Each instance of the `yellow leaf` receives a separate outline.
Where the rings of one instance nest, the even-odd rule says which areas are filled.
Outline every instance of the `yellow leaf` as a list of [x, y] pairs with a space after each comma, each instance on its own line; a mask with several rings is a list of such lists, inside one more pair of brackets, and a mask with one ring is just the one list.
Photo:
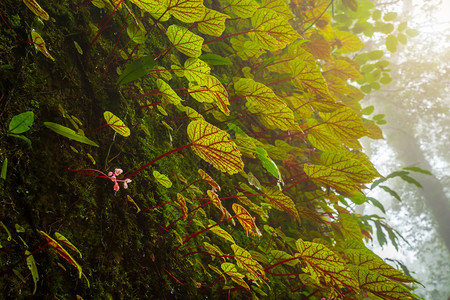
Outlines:
[[316, 148], [323, 151], [332, 152], [342, 151], [345, 149], [342, 144], [340, 140], [332, 133], [328, 127], [322, 126], [318, 123], [316, 119], [311, 118], [307, 120], [307, 126], [309, 127], [308, 132], [308, 141]]
[[221, 212], [223, 214], [225, 214], [225, 208], [223, 207], [220, 199], [216, 193], [210, 190], [207, 190], [207, 193], [210, 199], [214, 206], [218, 208]]
[[197, 22], [199, 31], [202, 33], [218, 37], [222, 34], [225, 29], [225, 21], [229, 16], [220, 12], [206, 8], [205, 13], [202, 19]]
[[282, 18], [273, 10], [265, 8], [261, 8], [256, 11], [252, 17], [253, 30], [249, 34], [252, 40], [260, 45], [264, 49], [272, 51], [284, 48], [287, 45], [293, 42], [300, 37], [296, 31], [291, 26], [287, 20]]
[[343, 141], [347, 140], [358, 139], [364, 136], [370, 134], [364, 126], [360, 117], [350, 108], [346, 107], [343, 107], [331, 113], [318, 113], [322, 118], [324, 122], [321, 126], [325, 126], [338, 138]]
[[338, 287], [342, 288], [347, 287], [353, 289], [355, 292], [359, 291], [359, 286], [357, 282], [353, 277], [348, 267], [342, 259], [324, 245], [316, 243], [304, 241], [300, 239], [296, 241], [296, 246], [299, 252], [299, 256], [304, 260], [307, 265], [306, 270], [310, 273], [312, 277], [321, 278], [331, 287]]
[[258, 113], [264, 126], [270, 129], [280, 129], [285, 131], [288, 130], [298, 131], [302, 131], [301, 129], [295, 120], [293, 112], [290, 108], [286, 107], [282, 107], [277, 110], [270, 111], [264, 110], [259, 111], [259, 107], [257, 110], [254, 106], [250, 106], [248, 110], [254, 113]]
[[261, 281], [266, 278], [265, 275], [264, 269], [257, 261], [253, 259], [250, 253], [234, 243], [231, 247], [235, 254], [235, 258], [238, 266], [248, 271], [247, 275], [246, 273], [247, 278], [257, 281], [257, 280]]
[[197, 111], [190, 107], [186, 106], [185, 105], [185, 110], [184, 110], [189, 119], [192, 121], [200, 119], [203, 119], [203, 116], [197, 112]]
[[340, 53], [349, 53], [356, 52], [360, 50], [365, 46], [363, 42], [355, 35], [350, 32], [346, 31], [340, 31], [336, 30], [336, 40], [335, 42]]
[[234, 264], [230, 263], [222, 263], [221, 266], [222, 270], [229, 276], [230, 276], [232, 280], [241, 286], [248, 290], [250, 290], [249, 286], [247, 284], [242, 278], [244, 278], [244, 275], [238, 272], [236, 267]]
[[40, 35], [39, 33], [38, 33], [34, 30], [32, 30], [31, 33], [32, 40], [36, 48], [48, 58], [52, 60], [52, 61], [56, 61], [55, 60], [48, 51], [46, 47], [45, 43], [43, 39]]
[[332, 169], [328, 167], [320, 165], [309, 165], [305, 164], [304, 169], [305, 173], [312, 179], [320, 183], [331, 187], [339, 191], [349, 194], [351, 194], [357, 190], [355, 182], [351, 180], [340, 172]]
[[203, 0], [168, 0], [167, 8], [168, 6], [168, 11], [172, 15], [177, 19], [185, 23], [192, 23], [198, 21], [202, 19], [205, 13], [205, 8], [203, 4]]
[[158, 171], [154, 170], [153, 173], [154, 178], [155, 176], [155, 180], [166, 188], [170, 188], [172, 186], [172, 182], [170, 180], [166, 175], [162, 174], [161, 175]]
[[284, 194], [276, 188], [270, 187], [263, 187], [263, 191], [265, 195], [265, 197], [273, 207], [281, 211], [283, 211], [296, 218], [300, 220], [298, 212], [292, 199]]
[[27, 265], [31, 272], [34, 284], [34, 286], [33, 295], [34, 295], [37, 289], [37, 283], [39, 280], [39, 276], [37, 267], [33, 255], [27, 250], [25, 250], [26, 259]]
[[181, 104], [181, 101], [183, 101], [170, 86], [170, 85], [161, 79], [157, 79], [156, 83], [157, 83], [158, 90], [160, 91], [162, 95], [163, 101], [165, 101], [165, 105], [167, 103], [175, 105], [175, 106]]
[[104, 113], [104, 117], [108, 125], [115, 131], [121, 135], [127, 138], [130, 134], [130, 129], [116, 116], [110, 112], [109, 111], [105, 111]]
[[252, 17], [255, 12], [259, 7], [258, 3], [254, 0], [228, 0], [228, 2], [234, 14], [243, 19]]
[[177, 202], [180, 206], [182, 212], [183, 220], [186, 220], [188, 212], [188, 211], [184, 197], [179, 193], [177, 193], [177, 199], [176, 197]]
[[234, 85], [235, 90], [237, 94], [246, 98], [246, 100], [257, 106], [262, 110], [276, 110], [280, 108], [286, 107], [286, 104], [274, 93], [272, 89], [261, 83], [257, 82], [252, 79], [246, 78], [240, 78]]
[[199, 169], [198, 172], [202, 179], [203, 180], [210, 184], [213, 188], [219, 191], [221, 190], [221, 188], [217, 182], [212, 179], [210, 175], [209, 175], [204, 171], [201, 169]]
[[23, 1], [30, 10], [39, 17], [44, 20], [49, 20], [49, 16], [47, 12], [43, 9], [40, 6], [35, 0], [23, 0]]
[[211, 75], [205, 75], [204, 81], [201, 86], [197, 86], [191, 85], [189, 89], [190, 95], [195, 99], [200, 102], [213, 103], [217, 105], [217, 106], [224, 114], [229, 115], [230, 113], [228, 106], [230, 105], [227, 91], [217, 78]]
[[232, 236], [226, 231], [225, 230], [218, 226], [213, 226], [215, 227], [211, 227], [209, 230], [222, 238], [234, 244], [235, 244], [235, 242]]
[[61, 234], [57, 232], [55, 232], [55, 235], [57, 239], [58, 240], [66, 246], [76, 252], [80, 255], [80, 259], [82, 256], [82, 255], [80, 251], [65, 237]]
[[367, 136], [372, 139], [384, 139], [383, 133], [379, 126], [375, 124], [376, 123], [370, 120], [363, 119], [363, 124], [369, 133]]
[[284, 19], [288, 20], [293, 18], [294, 16], [291, 11], [287, 4], [284, 0], [262, 0], [262, 8], [267, 8], [272, 10], [278, 13], [278, 16], [282, 17]]
[[188, 58], [184, 64], [184, 76], [190, 81], [196, 82], [200, 85], [201, 85], [207, 82], [206, 81], [205, 77], [209, 75], [211, 70], [208, 64], [201, 60], [197, 58]]
[[178, 50], [184, 54], [190, 57], [197, 57], [201, 55], [202, 50], [202, 46], [204, 39], [201, 37], [189, 31], [187, 28], [173, 24], [167, 29], [166, 33], [169, 39], [175, 47]]
[[212, 164], [216, 168], [222, 172], [226, 172], [230, 175], [237, 173], [243, 170], [244, 165], [241, 159], [241, 153], [237, 150], [236, 145], [231, 139], [228, 133], [220, 129], [201, 119], [197, 119], [189, 124], [187, 130], [189, 138], [192, 144], [193, 151], [204, 160]]
[[236, 215], [239, 222], [245, 230], [248, 236], [249, 233], [254, 236], [258, 236], [258, 237], [262, 235], [260, 231], [257, 227], [254, 219], [248, 212], [245, 208], [238, 204], [234, 203], [232, 206], [232, 208]]

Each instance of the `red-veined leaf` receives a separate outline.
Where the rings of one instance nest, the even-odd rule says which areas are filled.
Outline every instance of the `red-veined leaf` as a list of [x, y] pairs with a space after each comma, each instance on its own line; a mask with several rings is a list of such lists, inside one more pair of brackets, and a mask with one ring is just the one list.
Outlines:
[[243, 19], [252, 17], [255, 12], [259, 7], [258, 3], [254, 0], [228, 0], [228, 2], [234, 14]]
[[63, 247], [52, 238], [44, 232], [43, 231], [39, 231], [45, 238], [47, 241], [49, 246], [55, 250], [59, 256], [63, 258], [67, 261], [77, 269], [79, 273], [79, 278], [81, 278], [82, 272], [82, 268]]
[[55, 60], [48, 51], [47, 49], [44, 41], [40, 34], [34, 30], [32, 30], [31, 33], [32, 40], [36, 48], [48, 58], [52, 60], [52, 61], [56, 61]]
[[356, 183], [340, 172], [332, 169], [328, 167], [321, 165], [309, 165], [305, 164], [304, 169], [305, 173], [312, 179], [319, 183], [324, 185], [329, 186], [337, 190], [348, 194], [352, 194], [353, 192], [357, 191]]
[[190, 81], [196, 82], [200, 85], [204, 84], [206, 83], [206, 79], [205, 77], [210, 74], [211, 69], [208, 64], [201, 60], [197, 58], [190, 58], [185, 61], [184, 66], [185, 70], [184, 71], [184, 76]]
[[245, 230], [248, 236], [249, 233], [254, 236], [260, 236], [262, 235], [260, 231], [257, 227], [254, 219], [248, 212], [245, 208], [238, 204], [234, 203], [232, 206], [232, 208], [236, 215], [239, 222]]
[[49, 20], [49, 16], [47, 12], [43, 9], [41, 7], [35, 0], [23, 0], [23, 1], [30, 10], [39, 17], [44, 20]]
[[190, 95], [195, 99], [200, 102], [213, 103], [217, 105], [217, 106], [224, 114], [229, 115], [230, 113], [228, 106], [230, 105], [228, 97], [228, 93], [225, 88], [217, 78], [211, 75], [204, 75], [204, 81], [198, 86], [190, 86], [189, 91]]
[[58, 241], [59, 241], [69, 248], [76, 252], [80, 255], [80, 259], [82, 256], [82, 255], [80, 251], [65, 237], [61, 234], [57, 232], [55, 232], [55, 235]]
[[356, 293], [359, 289], [359, 286], [357, 282], [353, 277], [348, 267], [342, 259], [324, 245], [316, 243], [304, 241], [300, 238], [296, 243], [300, 258], [305, 261], [307, 265], [306, 270], [310, 273], [312, 277], [322, 279], [331, 286], [343, 287], [347, 287], [354, 290]]
[[104, 111], [104, 117], [108, 125], [116, 132], [125, 137], [128, 137], [130, 134], [130, 129], [116, 116], [112, 113], [108, 111]]
[[210, 199], [214, 206], [218, 208], [222, 213], [223, 214], [225, 214], [226, 209], [223, 207], [220, 199], [217, 194], [213, 191], [211, 190], [207, 190], [207, 193]]
[[155, 176], [155, 180], [166, 188], [170, 188], [172, 186], [172, 182], [171, 181], [166, 175], [162, 174], [161, 175], [158, 171], [154, 170], [153, 173], [154, 178]]
[[177, 202], [180, 206], [182, 213], [183, 219], [186, 220], [188, 211], [184, 197], [179, 193], [177, 193], [177, 199], [176, 197]]
[[288, 21], [284, 19], [271, 9], [261, 8], [256, 11], [252, 17], [253, 30], [249, 34], [253, 41], [259, 44], [264, 49], [272, 51], [284, 48], [287, 45], [300, 37], [296, 31], [291, 26]]
[[272, 10], [278, 13], [278, 16], [282, 17], [284, 19], [288, 20], [293, 18], [294, 16], [286, 2], [282, 0], [262, 0], [262, 8], [267, 8]]
[[170, 86], [170, 85], [161, 79], [157, 79], [156, 83], [157, 83], [158, 90], [161, 92], [162, 96], [164, 102], [172, 104], [176, 106], [177, 105], [181, 104], [181, 101], [183, 101]]
[[244, 165], [241, 159], [241, 154], [236, 145], [231, 139], [229, 134], [222, 130], [201, 119], [197, 119], [189, 124], [187, 130], [189, 138], [192, 144], [192, 149], [196, 154], [222, 172], [226, 172], [231, 175], [239, 172], [243, 170]]
[[365, 46], [364, 44], [357, 36], [350, 32], [346, 31], [341, 31], [337, 30], [335, 31], [336, 35], [336, 44], [339, 51], [339, 52], [343, 53], [347, 53], [356, 52], [360, 50]]
[[202, 179], [203, 180], [210, 184], [214, 189], [220, 191], [221, 189], [221, 188], [217, 182], [212, 179], [210, 175], [209, 175], [204, 171], [201, 169], [199, 169], [198, 172]]
[[233, 244], [235, 244], [235, 242], [232, 236], [226, 231], [219, 226], [216, 226], [212, 227], [208, 230], [219, 236], [225, 240], [226, 240], [232, 243]]
[[321, 126], [325, 126], [335, 135], [342, 141], [357, 139], [369, 134], [369, 133], [362, 123], [362, 119], [349, 107], [343, 107], [331, 113], [319, 113], [322, 118], [324, 122]]
[[199, 31], [202, 33], [218, 37], [222, 34], [225, 29], [225, 21], [229, 16], [220, 12], [206, 8], [205, 13], [201, 21], [197, 21]]
[[169, 39], [177, 50], [190, 57], [197, 57], [201, 55], [203, 42], [204, 40], [203, 38], [191, 32], [186, 28], [178, 25], [173, 24], [167, 29], [166, 33]]
[[259, 107], [260, 110], [275, 110], [286, 106], [286, 104], [274, 93], [272, 89], [261, 83], [257, 82], [252, 79], [246, 78], [240, 78], [234, 85], [235, 90], [237, 94], [246, 98], [246, 100]]
[[241, 286], [248, 290], [250, 290], [250, 289], [246, 282], [243, 280], [244, 276], [244, 275], [238, 272], [236, 267], [234, 264], [230, 263], [222, 263], [221, 266], [222, 270], [229, 276], [230, 276], [232, 280]]
[[266, 278], [265, 275], [264, 269], [257, 261], [253, 259], [250, 253], [234, 243], [231, 247], [235, 254], [235, 258], [238, 266], [248, 271], [247, 275], [246, 273], [247, 278], [257, 281], [262, 281]]
[[185, 23], [192, 23], [201, 20], [205, 13], [205, 8], [203, 4], [203, 0], [168, 0], [167, 8], [168, 6], [168, 12], [172, 15], [177, 19]]
[[287, 213], [292, 216], [296, 217], [299, 221], [300, 220], [297, 209], [296, 210], [295, 204], [292, 199], [287, 196], [280, 191], [276, 188], [268, 187], [263, 187], [263, 191], [265, 195], [265, 197], [273, 207], [281, 211], [283, 211]]

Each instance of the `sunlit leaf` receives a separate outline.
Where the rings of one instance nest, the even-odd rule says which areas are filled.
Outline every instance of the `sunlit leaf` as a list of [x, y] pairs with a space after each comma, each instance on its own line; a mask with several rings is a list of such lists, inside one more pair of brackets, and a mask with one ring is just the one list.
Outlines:
[[346, 31], [340, 31], [336, 30], [336, 41], [337, 47], [341, 53], [347, 53], [356, 52], [360, 50], [365, 46], [363, 42], [355, 35], [350, 32]]
[[172, 182], [170, 180], [166, 175], [162, 174], [161, 175], [158, 171], [154, 170], [153, 173], [154, 178], [155, 176], [155, 180], [166, 188], [170, 188], [172, 186]]
[[250, 111], [259, 115], [264, 126], [270, 129], [290, 130], [297, 131], [302, 131], [295, 119], [294, 115], [292, 110], [286, 106], [280, 108], [276, 110], [260, 110], [260, 108], [255, 106], [248, 106], [249, 110]]
[[179, 193], [177, 193], [177, 197], [176, 200], [179, 205], [182, 212], [183, 219], [186, 220], [188, 211], [184, 197]]
[[259, 7], [258, 3], [254, 0], [228, 0], [228, 2], [234, 14], [241, 18], [248, 18], [252, 17], [255, 12]]
[[341, 172], [350, 179], [355, 182], [367, 183], [372, 181], [376, 177], [380, 176], [378, 172], [375, 172], [368, 167], [365, 163], [372, 163], [360, 160], [357, 156], [350, 152], [333, 153], [331, 152], [325, 152], [321, 154], [320, 159], [323, 164], [324, 165], [330, 168]]
[[162, 96], [164, 102], [168, 104], [178, 105], [183, 101], [176, 93], [171, 87], [171, 86], [161, 79], [157, 79], [156, 83], [157, 83], [158, 90], [161, 92]]
[[260, 231], [257, 227], [254, 219], [248, 212], [245, 208], [238, 204], [234, 203], [232, 206], [232, 208], [236, 215], [239, 222], [245, 230], [248, 236], [249, 233], [254, 236], [260, 236], [262, 235]]
[[199, 83], [197, 84], [201, 85], [206, 83], [206, 79], [205, 77], [210, 74], [211, 69], [208, 64], [201, 60], [197, 58], [188, 58], [184, 64], [184, 75], [189, 81], [193, 81]]
[[190, 107], [186, 106], [185, 105], [185, 110], [184, 110], [187, 116], [190, 120], [195, 121], [193, 120], [203, 119], [203, 116], [197, 112], [197, 111]]
[[205, 8], [203, 4], [203, 0], [168, 0], [167, 8], [168, 12], [172, 15], [177, 19], [185, 23], [192, 23], [201, 20], [205, 13]]
[[369, 133], [362, 122], [362, 119], [351, 109], [347, 107], [343, 107], [331, 113], [319, 113], [323, 120], [326, 127], [335, 135], [342, 141], [349, 140], [358, 139], [364, 136], [369, 134]]
[[201, 55], [202, 50], [202, 46], [204, 39], [201, 37], [191, 32], [187, 28], [177, 25], [173, 24], [167, 29], [166, 33], [169, 39], [175, 47], [178, 50], [184, 54], [190, 57], [197, 57]]
[[266, 278], [265, 275], [264, 269], [257, 261], [253, 259], [249, 252], [234, 243], [231, 247], [235, 253], [235, 257], [238, 267], [242, 268], [248, 271], [247, 275], [246, 273], [247, 278], [257, 281], [262, 281], [263, 278]]
[[228, 107], [230, 105], [228, 97], [228, 92], [218, 79], [214, 76], [210, 75], [205, 75], [204, 80], [201, 85], [197, 86], [190, 86], [189, 91], [191, 96], [195, 99], [200, 102], [212, 103], [216, 104], [219, 109], [226, 115], [230, 114]]
[[375, 272], [363, 267], [355, 266], [351, 265], [350, 267], [361, 289], [369, 292], [383, 299], [403, 300], [404, 299], [414, 299], [410, 292], [403, 286], [397, 283], [392, 281], [385, 277]]
[[82, 268], [63, 247], [52, 238], [44, 232], [43, 231], [39, 231], [45, 238], [47, 241], [49, 246], [55, 250], [59, 256], [63, 258], [67, 261], [78, 270], [79, 274], [79, 278], [81, 278], [82, 274]]
[[275, 110], [286, 106], [286, 104], [274, 93], [272, 89], [261, 83], [257, 82], [252, 79], [246, 78], [240, 78], [234, 85], [235, 90], [237, 94], [246, 98], [246, 100], [260, 108], [260, 110]]
[[357, 188], [355, 187], [356, 183], [351, 180], [346, 176], [340, 172], [327, 167], [322, 165], [309, 165], [305, 164], [304, 169], [305, 173], [312, 179], [313, 179], [317, 182], [327, 186], [329, 186], [339, 191], [346, 192], [344, 193], [352, 194]]
[[272, 10], [278, 13], [278, 17], [279, 16], [287, 20], [291, 19], [294, 17], [286, 2], [282, 0], [262, 0], [262, 8], [267, 8]]
[[263, 191], [265, 195], [265, 197], [272, 206], [277, 209], [285, 212], [292, 216], [293, 216], [300, 220], [298, 212], [292, 199], [284, 194], [276, 188], [270, 187], [263, 187]]
[[125, 137], [128, 137], [130, 134], [130, 129], [124, 124], [122, 120], [121, 120], [116, 116], [112, 113], [108, 111], [104, 111], [104, 117], [108, 125], [116, 132]]
[[58, 232], [55, 232], [55, 235], [58, 241], [65, 245], [67, 247], [76, 252], [80, 255], [80, 259], [82, 256], [81, 252], [68, 240], [68, 239]]
[[203, 242], [204, 245], [207, 250], [212, 253], [216, 253], [220, 255], [223, 255], [223, 253], [218, 246], [214, 245], [211, 244], [207, 242]]
[[98, 147], [100, 146], [94, 142], [86, 137], [78, 134], [76, 132], [69, 128], [52, 122], [46, 122], [42, 123], [48, 128], [61, 135], [73, 140], [87, 144]]
[[262, 162], [264, 168], [272, 175], [276, 178], [280, 180], [281, 180], [281, 175], [279, 171], [278, 167], [274, 161], [269, 157], [266, 150], [258, 147], [256, 147], [255, 151], [259, 160]]
[[232, 243], [233, 244], [235, 244], [235, 242], [232, 236], [226, 231], [220, 227], [219, 226], [216, 226], [212, 227], [208, 230], [214, 233], [219, 236], [225, 240], [226, 240]]
[[220, 12], [206, 8], [205, 13], [201, 21], [197, 21], [199, 31], [202, 33], [218, 37], [222, 34], [225, 29], [225, 21], [229, 16]]
[[354, 240], [359, 242], [362, 243], [363, 237], [360, 226], [350, 212], [343, 208], [338, 206], [337, 208], [339, 212], [339, 221], [342, 226], [341, 231], [344, 236], [345, 240]]
[[304, 241], [300, 239], [296, 241], [296, 245], [299, 252], [299, 255], [303, 261], [307, 264], [306, 270], [312, 277], [321, 278], [328, 284], [331, 286], [348, 287], [355, 291], [359, 290], [358, 282], [354, 279], [348, 267], [342, 259], [324, 245], [316, 243]]
[[221, 188], [217, 182], [212, 179], [210, 175], [209, 175], [204, 171], [202, 169], [198, 169], [198, 172], [202, 179], [203, 180], [210, 184], [214, 189], [220, 191], [221, 189]]
[[301, 36], [295, 31], [291, 26], [287, 20], [280, 16], [273, 10], [265, 8], [261, 8], [256, 11], [252, 17], [253, 30], [249, 34], [253, 41], [259, 44], [264, 49], [271, 50], [271, 51], [284, 48], [287, 44], [291, 43]]
[[328, 152], [334, 152], [343, 151], [344, 148], [341, 142], [330, 130], [330, 129], [324, 126], [320, 126], [316, 119], [311, 118], [307, 120], [307, 125], [309, 126], [308, 133], [308, 141], [315, 147], [320, 150]]
[[223, 214], [225, 214], [226, 209], [223, 207], [220, 199], [217, 194], [213, 191], [209, 190], [207, 190], [207, 193], [210, 199], [214, 206], [218, 208], [222, 213]]
[[41, 36], [37, 31], [33, 30], [32, 29], [31, 34], [32, 40], [36, 48], [48, 58], [52, 60], [52, 61], [56, 61], [55, 60], [48, 51], [46, 47], [45, 42]]
[[33, 255], [31, 255], [30, 251], [26, 250], [25, 251], [25, 255], [27, 256], [26, 260], [27, 264], [28, 267], [31, 272], [34, 284], [34, 286], [33, 295], [34, 295], [37, 289], [37, 283], [39, 280], [38, 270]]
[[222, 270], [229, 276], [230, 276], [232, 280], [241, 286], [248, 290], [250, 290], [250, 289], [246, 282], [243, 280], [244, 276], [244, 275], [238, 272], [236, 267], [234, 264], [230, 263], [222, 263], [221, 266]]
[[35, 0], [23, 0], [23, 1], [30, 10], [39, 17], [44, 20], [49, 20], [49, 16], [47, 12], [43, 9], [41, 7]]

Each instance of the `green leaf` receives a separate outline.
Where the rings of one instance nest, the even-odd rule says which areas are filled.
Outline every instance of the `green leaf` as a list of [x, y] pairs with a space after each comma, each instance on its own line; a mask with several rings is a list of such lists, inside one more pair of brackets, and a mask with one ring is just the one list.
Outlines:
[[76, 132], [69, 128], [56, 123], [50, 122], [44, 122], [44, 126], [59, 134], [72, 140], [91, 145], [97, 147], [99, 147], [99, 145], [86, 137], [78, 134]]
[[39, 280], [38, 270], [33, 255], [31, 255], [30, 251], [26, 250], [25, 249], [25, 254], [27, 257], [26, 259], [27, 265], [31, 272], [34, 284], [34, 286], [33, 295], [34, 295], [37, 289], [37, 283]]
[[24, 141], [31, 147], [31, 143], [32, 144], [30, 139], [22, 135], [11, 134], [7, 134], [10, 136], [21, 139]]
[[396, 12], [390, 12], [386, 14], [383, 17], [384, 21], [388, 21], [386, 22], [392, 21], [396, 19], [398, 15]]
[[203, 0], [168, 0], [167, 11], [177, 19], [185, 23], [192, 23], [197, 21], [201, 21], [201, 20], [205, 13], [205, 8], [203, 4]]
[[226, 231], [219, 226], [214, 226], [216, 227], [212, 227], [208, 230], [219, 236], [225, 240], [226, 240], [232, 243], [233, 244], [235, 244], [235, 242], [232, 236]]
[[255, 43], [259, 44], [261, 48], [272, 51], [284, 48], [284, 47], [293, 42], [300, 37], [296, 31], [291, 26], [287, 20], [280, 16], [273, 10], [265, 8], [261, 8], [256, 11], [252, 17], [253, 30], [248, 34]]
[[3, 162], [1, 172], [0, 174], [0, 178], [4, 179], [5, 180], [6, 180], [7, 170], [8, 163], [8, 159], [6, 157]]
[[374, 106], [372, 105], [367, 107], [366, 107], [360, 112], [364, 115], [369, 115], [373, 113], [374, 111]]
[[393, 35], [388, 35], [386, 39], [386, 46], [389, 51], [393, 53], [397, 51], [397, 46], [398, 42], [396, 37]]
[[10, 133], [17, 134], [23, 133], [29, 130], [32, 125], [34, 121], [34, 114], [32, 111], [28, 111], [14, 116], [11, 120], [9, 124], [9, 128], [8, 132]]
[[423, 187], [418, 181], [411, 177], [407, 175], [404, 174], [400, 176], [404, 181], [409, 183], [412, 184], [416, 185], [419, 188], [423, 188]]
[[232, 61], [229, 59], [216, 54], [210, 53], [205, 53], [207, 54], [203, 54], [198, 58], [210, 65], [232, 65]]
[[341, 172], [337, 171], [325, 166], [321, 165], [309, 165], [305, 164], [304, 169], [305, 173], [312, 179], [321, 184], [327, 186], [329, 186], [339, 191], [349, 194], [351, 194], [357, 190], [356, 183], [351, 180]]
[[202, 51], [202, 47], [204, 39], [188, 30], [187, 28], [175, 24], [168, 27], [166, 34], [173, 45], [174, 45], [177, 50], [190, 57], [199, 57]]
[[267, 8], [272, 10], [278, 13], [278, 17], [279, 16], [287, 20], [292, 19], [294, 16], [289, 7], [287, 3], [283, 0], [262, 0], [261, 4], [263, 8]]
[[222, 270], [229, 276], [230, 276], [232, 280], [249, 291], [251, 289], [250, 288], [247, 283], [243, 280], [244, 276], [244, 275], [238, 272], [236, 267], [234, 264], [230, 263], [222, 263], [221, 266]]
[[385, 214], [386, 212], [384, 206], [376, 199], [372, 197], [367, 197], [367, 198], [374, 206], [378, 208]]
[[316, 280], [323, 279], [329, 286], [344, 287], [349, 287], [355, 291], [359, 291], [359, 285], [353, 277], [346, 263], [332, 251], [325, 246], [317, 243], [304, 241], [300, 239], [296, 241], [296, 246], [299, 252], [300, 257], [306, 264], [306, 268], [303, 269]]
[[[146, 31], [142, 29], [143, 27], [138, 26], [133, 20], [127, 27], [127, 33], [131, 40], [132, 39], [135, 43], [140, 44], [141, 44], [145, 43], [146, 37]], [[140, 24], [141, 26], [143, 25], [141, 24]]]
[[406, 170], [420, 173], [425, 174], [432, 176], [433, 175], [430, 171], [423, 169], [419, 167], [413, 166], [408, 166], [410, 167], [405, 167], [402, 169]]
[[172, 104], [176, 106], [181, 104], [182, 99], [176, 93], [171, 87], [171, 86], [161, 79], [157, 79], [156, 83], [157, 83], [158, 90], [160, 91], [162, 96], [163, 102], [165, 105]]
[[196, 58], [190, 58], [185, 61], [184, 66], [185, 69], [184, 72], [185, 77], [190, 81], [196, 82], [201, 85], [205, 83], [206, 83], [206, 76], [210, 74], [211, 69], [208, 64], [200, 59]]
[[123, 121], [112, 113], [108, 111], [104, 111], [104, 117], [108, 125], [116, 132], [125, 137], [128, 137], [130, 134], [130, 129], [125, 125]]
[[156, 66], [156, 62], [151, 55], [147, 55], [131, 62], [125, 69], [119, 77], [117, 84], [120, 85], [139, 79], [148, 74], [149, 71], [155, 66]]
[[407, 39], [406, 35], [405, 35], [402, 33], [398, 33], [397, 38], [398, 40], [401, 44], [406, 45], [407, 43]]
[[383, 245], [387, 244], [386, 236], [383, 231], [380, 223], [379, 222], [375, 222], [376, 227], [376, 231], [378, 243], [379, 243], [382, 248], [383, 246]]
[[418, 30], [409, 28], [407, 29], [406, 30], [406, 34], [411, 37], [417, 37], [415, 36], [419, 35], [420, 32]]
[[355, 111], [348, 107], [343, 107], [331, 113], [318, 113], [322, 118], [324, 122], [323, 124], [336, 136], [342, 141], [358, 139], [364, 136], [369, 134], [363, 123], [361, 118], [355, 113]]
[[228, 0], [228, 2], [234, 14], [243, 19], [252, 17], [255, 12], [259, 7], [258, 3], [254, 0]]
[[220, 12], [206, 8], [205, 13], [201, 21], [197, 21], [199, 31], [202, 33], [218, 37], [222, 34], [225, 29], [225, 21], [229, 16]]
[[281, 175], [278, 169], [278, 167], [272, 159], [268, 156], [267, 151], [262, 148], [256, 147], [256, 151], [258, 159], [262, 162], [264, 168], [277, 179], [281, 180]]
[[250, 253], [236, 244], [230, 246], [233, 250], [235, 255], [234, 257], [236, 260], [238, 268], [239, 267], [246, 270], [248, 273], [246, 274], [247, 278], [256, 281], [262, 281], [261, 277], [266, 279], [264, 269], [257, 261], [253, 259]]
[[58, 232], [55, 232], [55, 235], [58, 241], [59, 241], [66, 246], [76, 252], [80, 255], [80, 258], [82, 258], [82, 255], [80, 251], [64, 236]]
[[399, 201], [401, 201], [401, 199], [399, 195], [394, 191], [388, 187], [383, 185], [379, 187], [381, 188], [387, 192], [392, 196], [398, 200]]
[[300, 218], [297, 210], [295, 204], [291, 198], [284, 194], [279, 190], [276, 188], [271, 187], [267, 186], [269, 187], [263, 187], [262, 191], [265, 193], [264, 197], [274, 208], [278, 210], [283, 211], [296, 218], [300, 221]]
[[166, 175], [162, 174], [161, 175], [158, 171], [154, 170], [153, 173], [154, 178], [155, 176], [155, 180], [166, 188], [170, 188], [172, 186], [172, 182], [170, 180]]

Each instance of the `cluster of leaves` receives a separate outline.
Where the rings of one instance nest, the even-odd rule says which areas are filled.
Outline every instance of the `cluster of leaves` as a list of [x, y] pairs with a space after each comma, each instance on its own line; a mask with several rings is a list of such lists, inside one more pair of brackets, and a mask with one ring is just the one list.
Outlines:
[[[283, 294], [294, 298], [305, 297], [410, 299], [415, 298], [408, 285], [416, 281], [383, 261], [364, 245], [364, 241], [372, 239], [372, 228], [366, 221], [381, 222], [351, 213], [352, 205], [370, 201], [380, 207], [379, 201], [364, 196], [364, 189], [380, 175], [363, 151], [359, 139], [365, 136], [376, 139], [382, 138], [381, 126], [383, 117], [379, 115], [370, 120], [365, 117], [373, 112], [373, 108], [362, 108], [359, 102], [378, 82], [387, 83], [387, 70], [380, 59], [384, 51], [354, 55], [365, 46], [357, 34], [392, 33], [367, 1], [345, 1], [337, 7], [337, 17], [331, 16], [332, 1], [317, 0], [313, 1], [253, 0], [204, 1], [198, 0], [92, 0], [92, 4], [103, 11], [107, 17], [87, 50], [95, 46], [108, 22], [116, 22], [125, 17], [116, 45], [124, 45], [110, 56], [112, 65], [121, 58], [132, 62], [118, 66], [117, 90], [145, 101], [139, 108], [166, 118], [162, 125], [171, 130], [173, 125], [183, 127], [188, 118], [186, 145], [163, 154], [125, 177], [137, 176], [158, 160], [177, 151], [187, 148], [222, 173], [230, 175], [224, 187], [201, 169], [199, 182], [208, 182], [207, 198], [202, 198], [204, 191], [177, 173], [177, 178], [185, 184], [173, 201], [141, 210], [131, 196], [127, 197], [140, 214], [174, 202], [181, 209], [172, 213], [178, 218], [163, 227], [164, 234], [171, 233], [179, 244], [171, 251], [183, 253], [181, 260], [196, 271], [182, 276], [190, 282], [181, 283], [175, 274], [164, 269], [177, 283], [199, 287], [199, 293], [230, 293], [253, 297]], [[47, 121], [45, 126], [68, 138], [94, 146], [99, 146], [83, 134]], [[106, 123], [123, 136], [134, 134], [120, 119], [109, 112], [105, 112]], [[81, 268], [57, 242], [42, 232], [49, 246], [81, 272]], [[41, 36], [34, 30], [31, 34], [34, 45], [49, 59], [55, 59], [48, 51]], [[25, 0], [26, 5], [43, 20], [49, 20], [48, 14], [33, 0]], [[154, 169], [153, 176], [164, 188], [173, 190], [172, 181]], [[37, 273], [31, 254], [26, 254], [32, 274]], [[166, 49], [155, 49], [154, 40], [162, 39]], [[391, 15], [384, 15], [385, 22], [393, 20]], [[183, 174], [193, 174], [198, 170], [185, 170]], [[371, 16], [376, 25], [366, 21]], [[125, 29], [129, 38], [121, 37]], [[193, 247], [201, 250], [189, 252]]]

